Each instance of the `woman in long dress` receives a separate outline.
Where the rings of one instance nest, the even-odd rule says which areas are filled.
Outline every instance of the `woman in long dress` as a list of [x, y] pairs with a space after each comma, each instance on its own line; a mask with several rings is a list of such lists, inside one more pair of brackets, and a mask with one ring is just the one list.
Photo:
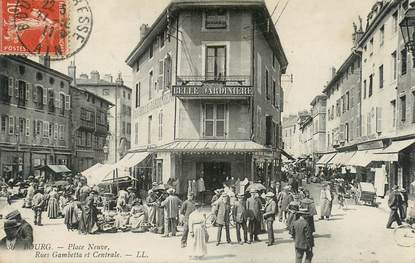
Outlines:
[[48, 215], [49, 219], [55, 219], [58, 217], [59, 211], [59, 196], [57, 192], [57, 188], [54, 188], [49, 192], [48, 197], [49, 197], [48, 202], [48, 208], [47, 206]]
[[94, 193], [95, 192], [91, 191], [89, 196], [86, 198], [85, 203], [82, 207], [81, 210], [82, 208], [81, 216], [79, 222], [79, 232], [82, 234], [93, 234], [98, 231], [97, 220], [98, 210], [95, 205], [94, 202]]
[[207, 246], [208, 236], [206, 228], [206, 215], [201, 210], [201, 203], [195, 203], [196, 210], [191, 213], [189, 217], [189, 227], [191, 235], [193, 239], [191, 248], [190, 257], [194, 259], [200, 259], [204, 257], [207, 253]]
[[132, 229], [137, 229], [147, 223], [147, 211], [145, 207], [143, 205], [141, 200], [140, 199], [136, 199], [132, 204], [133, 205], [130, 212], [129, 224], [130, 224]]
[[331, 208], [332, 196], [327, 184], [324, 184], [320, 194], [320, 218], [322, 221], [325, 217], [328, 220], [330, 216], [331, 212]]

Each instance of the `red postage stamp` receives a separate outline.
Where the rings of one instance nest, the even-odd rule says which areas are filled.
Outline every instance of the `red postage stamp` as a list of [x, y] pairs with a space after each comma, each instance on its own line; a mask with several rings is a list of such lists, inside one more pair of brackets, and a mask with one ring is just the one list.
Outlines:
[[1, 10], [0, 17], [2, 22], [0, 29], [0, 54], [43, 55], [48, 55], [51, 57], [67, 57], [69, 50], [68, 32], [69, 16], [69, 11], [67, 3], [68, 0], [0, 0], [1, 6]]

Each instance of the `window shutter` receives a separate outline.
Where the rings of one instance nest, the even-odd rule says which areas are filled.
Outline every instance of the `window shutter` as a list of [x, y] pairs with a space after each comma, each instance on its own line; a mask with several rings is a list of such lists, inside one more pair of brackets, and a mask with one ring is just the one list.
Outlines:
[[58, 131], [59, 127], [57, 123], [55, 123], [54, 126], [54, 139], [58, 139]]
[[36, 128], [37, 126], [36, 127], [37, 121], [38, 120], [33, 120], [33, 136], [36, 136], [37, 132]]
[[9, 116], [9, 134], [13, 134], [14, 132], [14, 126], [15, 126], [14, 122], [14, 118], [13, 116]]
[[30, 83], [26, 83], [26, 93], [25, 100], [28, 101], [29, 99], [31, 88], [31, 84]]
[[30, 119], [26, 119], [26, 136], [30, 136]]
[[11, 98], [13, 96], [14, 84], [14, 79], [13, 77], [9, 77], [8, 88], [8, 94]]
[[43, 94], [43, 105], [47, 105], [47, 99], [48, 93], [47, 95], [48, 91], [46, 88], [42, 88]]
[[376, 107], [376, 132], [380, 133], [381, 131], [382, 133], [382, 108], [380, 107]]
[[32, 85], [32, 98], [33, 102], [38, 102], [37, 93], [37, 87], [36, 87]]
[[18, 98], [19, 98], [19, 81], [17, 80], [14, 81], [15, 93], [15, 97]]
[[43, 123], [43, 137], [48, 137], [49, 135], [49, 122], [45, 121]]
[[280, 96], [279, 100], [280, 98], [280, 102], [279, 106], [280, 112], [283, 112], [284, 110], [284, 91], [280, 85], [279, 90], [280, 90], [279, 94]]
[[65, 95], [65, 110], [70, 110], [70, 95]]

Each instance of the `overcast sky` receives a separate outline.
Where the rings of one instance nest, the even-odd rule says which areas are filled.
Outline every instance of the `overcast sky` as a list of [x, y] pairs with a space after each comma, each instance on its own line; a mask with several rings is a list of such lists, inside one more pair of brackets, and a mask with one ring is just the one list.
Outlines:
[[[277, 24], [277, 29], [289, 62], [287, 73], [294, 75], [294, 83], [285, 87], [285, 114], [294, 113], [299, 110], [308, 108], [313, 97], [321, 92], [329, 77], [329, 69], [332, 65], [338, 68], [351, 51], [352, 43], [351, 35], [353, 30], [352, 22], [357, 21], [360, 14], [365, 22], [366, 17], [375, 0], [281, 0], [273, 17], [275, 22], [280, 15], [286, 2], [289, 1]], [[121, 71], [128, 86], [132, 78], [131, 70], [125, 63], [125, 59], [139, 40], [139, 26], [144, 23], [151, 24], [171, 0], [89, 0], [94, 18], [94, 28], [88, 43], [76, 57], [77, 73], [89, 73], [93, 70], [98, 70], [102, 76], [108, 72], [115, 76]], [[55, 69], [67, 73], [66, 68], [69, 61], [51, 64]], [[278, 0], [265, 0], [271, 14]]]

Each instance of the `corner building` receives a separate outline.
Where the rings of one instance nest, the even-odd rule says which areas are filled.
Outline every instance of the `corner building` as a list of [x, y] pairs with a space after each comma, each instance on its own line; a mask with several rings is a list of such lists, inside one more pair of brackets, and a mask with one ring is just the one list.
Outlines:
[[[283, 91], [281, 87], [281, 74], [284, 74], [288, 63], [275, 28], [265, 5], [264, 1], [172, 1], [150, 28], [144, 25], [140, 28], [141, 40], [128, 57], [126, 62], [133, 70], [133, 100], [132, 122], [133, 126], [132, 149], [126, 157], [128, 166], [137, 165], [146, 152], [153, 160], [152, 182], [169, 182], [176, 186], [179, 195], [188, 192], [190, 181], [203, 179], [207, 191], [206, 200], [214, 189], [222, 187], [223, 182], [237, 179], [260, 180], [267, 185], [276, 180], [280, 162], [281, 128], [281, 113], [283, 109]], [[135, 173], [134, 167], [128, 167], [130, 172]], [[134, 163], [134, 155], [141, 155]]]

